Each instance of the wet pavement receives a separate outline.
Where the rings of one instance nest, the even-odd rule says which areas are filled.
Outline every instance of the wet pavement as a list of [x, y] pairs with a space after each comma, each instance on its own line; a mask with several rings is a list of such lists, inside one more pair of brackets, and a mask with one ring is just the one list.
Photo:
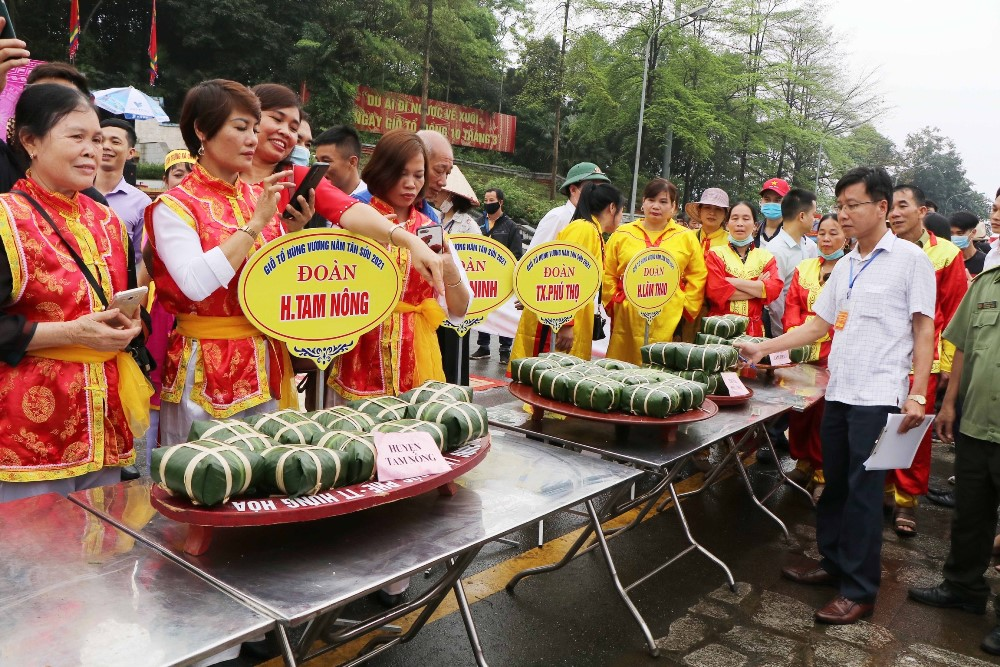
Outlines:
[[[563, 665], [580, 666], [683, 665], [689, 667], [975, 667], [1000, 664], [1000, 659], [980, 651], [979, 643], [995, 622], [992, 608], [983, 616], [926, 607], [906, 600], [907, 587], [936, 585], [948, 547], [950, 511], [925, 501], [917, 511], [919, 535], [911, 539], [898, 538], [887, 521], [883, 549], [883, 583], [874, 616], [853, 626], [825, 626], [813, 623], [813, 611], [833, 597], [835, 589], [800, 586], [780, 578], [780, 567], [803, 557], [816, 558], [815, 513], [805, 497], [783, 488], [767, 504], [787, 524], [792, 538], [787, 542], [775, 523], [752, 505], [741, 483], [730, 475], [704, 493], [682, 501], [695, 537], [729, 565], [738, 584], [732, 592], [719, 568], [700, 555], [690, 554], [632, 591], [632, 599], [648, 623], [662, 655], [650, 657], [641, 633], [614, 591], [605, 564], [597, 551], [579, 558], [559, 571], [523, 580], [512, 594], [503, 588], [512, 576], [523, 569], [557, 561], [583, 526], [583, 518], [565, 512], [544, 522], [545, 546], [537, 549], [537, 527], [509, 535], [518, 546], [495, 542], [485, 548], [463, 579], [486, 658], [491, 666]], [[372, 667], [476, 664], [453, 597], [449, 596], [425, 627], [410, 643], [399, 645], [364, 663]], [[622, 581], [629, 584], [685, 545], [676, 514], [669, 510], [647, 517], [638, 527], [609, 543]], [[945, 487], [954, 457], [948, 445], [935, 444], [931, 486]], [[521, 409], [503, 387], [477, 393], [477, 401], [500, 412]], [[755, 488], [769, 489], [779, 477], [773, 465], [754, 464], [749, 468]], [[307, 664], [335, 666], [353, 657], [359, 645], [355, 643]], [[472, 375], [501, 377], [502, 369], [495, 358], [472, 363]], [[233, 665], [278, 667], [282, 661], [242, 658]], [[699, 487], [702, 474], [692, 474], [677, 487], [679, 492]], [[352, 606], [348, 615], [361, 615], [376, 603], [367, 599]], [[424, 578], [413, 578], [414, 592], [426, 585]], [[991, 567], [987, 577], [996, 582], [1000, 575]], [[399, 623], [405, 627], [414, 619], [406, 616]]]

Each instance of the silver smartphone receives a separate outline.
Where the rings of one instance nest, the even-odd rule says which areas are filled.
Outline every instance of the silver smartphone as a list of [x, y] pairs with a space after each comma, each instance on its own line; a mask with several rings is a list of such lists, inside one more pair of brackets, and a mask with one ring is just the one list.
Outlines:
[[109, 305], [109, 309], [119, 309], [123, 315], [130, 319], [134, 319], [138, 316], [139, 309], [146, 301], [148, 293], [148, 287], [140, 287], [123, 291], [115, 294]]

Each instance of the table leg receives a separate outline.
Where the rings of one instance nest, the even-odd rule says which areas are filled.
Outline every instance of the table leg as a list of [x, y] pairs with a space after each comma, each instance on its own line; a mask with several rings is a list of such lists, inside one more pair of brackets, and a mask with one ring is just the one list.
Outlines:
[[532, 411], [530, 419], [533, 427], [537, 428], [541, 425], [544, 414], [544, 409], [540, 407], [536, 406], [532, 406]]
[[[474, 621], [471, 614], [471, 610], [460, 578], [455, 583], [452, 588], [456, 598], [462, 618], [464, 624], [474, 653], [476, 662], [479, 667], [487, 667], [487, 663], [485, 659]], [[448, 561], [453, 564], [453, 560]]]
[[193, 524], [189, 524], [183, 547], [183, 551], [188, 554], [195, 556], [203, 555], [208, 549], [211, 543], [214, 529], [209, 526], [201, 526]]
[[597, 537], [598, 543], [614, 585], [620, 597], [626, 605], [634, 619], [639, 626], [646, 640], [649, 652], [654, 657], [659, 656], [659, 650], [644, 619], [630, 599], [618, 576], [613, 559], [611, 555], [605, 538], [601, 529], [601, 523], [592, 501], [587, 499], [586, 505], [590, 518], [590, 522]]
[[675, 425], [663, 426], [663, 432], [664, 438], [667, 444], [671, 444], [677, 442], [677, 433], [678, 427]]
[[281, 650], [281, 656], [286, 667], [296, 667], [297, 663], [293, 650], [285, 629], [281, 624], [277, 624], [276, 633], [278, 637]]
[[[794, 489], [806, 496], [810, 503], [815, 507], [816, 503], [810, 492], [790, 479], [781, 465], [781, 462], [775, 453], [776, 466], [783, 481], [774, 486], [760, 501], [765, 504], [782, 486], [785, 482]], [[775, 452], [774, 446], [766, 427], [762, 428], [764, 437], [773, 452]]]
[[741, 457], [736, 456], [734, 460], [734, 465], [736, 466], [742, 480], [747, 491], [755, 505], [778, 524], [784, 534], [786, 540], [790, 540], [790, 535], [783, 521], [773, 513], [759, 500], [754, 491], [747, 472]]

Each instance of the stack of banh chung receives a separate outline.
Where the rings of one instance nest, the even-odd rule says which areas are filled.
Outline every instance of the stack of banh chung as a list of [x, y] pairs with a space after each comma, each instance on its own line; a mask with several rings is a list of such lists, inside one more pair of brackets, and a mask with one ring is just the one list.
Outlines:
[[[717, 344], [730, 345], [737, 342], [745, 342], [760, 343], [767, 339], [760, 337], [754, 337], [746, 335], [749, 319], [743, 316], [735, 315], [704, 317], [702, 325], [702, 332], [696, 335], [695, 343], [701, 345]], [[818, 358], [818, 346], [809, 345], [789, 350], [790, 359], [794, 363], [804, 363]], [[759, 362], [764, 365], [772, 365], [770, 357], [766, 356]]]
[[429, 382], [398, 397], [380, 397], [349, 402], [344, 406], [303, 413], [287, 409], [243, 418], [193, 422], [188, 443], [154, 450], [150, 461], [153, 480], [171, 494], [189, 498], [195, 505], [214, 506], [240, 495], [281, 495], [294, 498], [374, 480], [376, 476], [375, 432], [427, 432], [444, 453], [486, 435], [488, 429], [486, 409], [472, 403], [472, 388], [436, 382]]
[[645, 416], [664, 417], [700, 407], [706, 396], [705, 387], [697, 383], [660, 370], [638, 367], [630, 363], [612, 359], [603, 359], [589, 362], [561, 353], [548, 353], [535, 357], [516, 359], [511, 362], [512, 377], [517, 382], [529, 385], [542, 397], [571, 404], [579, 408], [604, 413], [622, 412]]

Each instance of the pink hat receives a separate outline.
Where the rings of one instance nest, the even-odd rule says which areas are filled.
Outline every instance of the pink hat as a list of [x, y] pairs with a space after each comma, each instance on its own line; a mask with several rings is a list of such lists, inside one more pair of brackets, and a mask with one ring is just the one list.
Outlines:
[[700, 205], [708, 205], [717, 207], [728, 210], [730, 205], [728, 194], [723, 190], [719, 188], [708, 188], [703, 193], [699, 202], [690, 202], [685, 205], [685, 212], [689, 218], [697, 222], [701, 222], [700, 218], [698, 214]]
[[776, 192], [779, 196], [783, 198], [787, 195], [791, 188], [786, 180], [779, 178], [774, 178], [766, 181], [762, 185], [760, 194], [763, 195], [763, 193], [769, 190]]

